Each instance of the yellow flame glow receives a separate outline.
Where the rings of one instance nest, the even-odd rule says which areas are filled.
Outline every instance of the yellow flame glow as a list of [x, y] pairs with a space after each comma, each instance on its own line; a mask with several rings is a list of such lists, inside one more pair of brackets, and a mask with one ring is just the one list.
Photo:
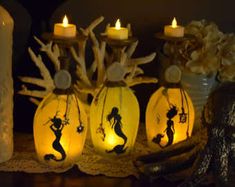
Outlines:
[[115, 24], [115, 28], [119, 30], [121, 28], [121, 24], [120, 19], [118, 19]]
[[68, 19], [66, 15], [65, 15], [63, 19], [63, 26], [66, 27], [68, 26]]
[[177, 27], [177, 22], [175, 16], [172, 22], [172, 27], [175, 28]]

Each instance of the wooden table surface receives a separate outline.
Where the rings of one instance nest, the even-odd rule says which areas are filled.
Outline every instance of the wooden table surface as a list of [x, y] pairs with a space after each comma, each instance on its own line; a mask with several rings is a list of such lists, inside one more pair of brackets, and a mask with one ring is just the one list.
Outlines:
[[[165, 187], [176, 186], [181, 182], [170, 182], [163, 179], [158, 179], [151, 183], [144, 179], [137, 179], [133, 177], [119, 178], [115, 178], [103, 176], [92, 176], [79, 172], [77, 168], [73, 168], [68, 171], [64, 173], [50, 173], [36, 174], [32, 174], [21, 172], [0, 172], [0, 186], [3, 187], [33, 187], [143, 187], [141, 186], [150, 187]], [[206, 185], [209, 186], [215, 186], [213, 185]]]

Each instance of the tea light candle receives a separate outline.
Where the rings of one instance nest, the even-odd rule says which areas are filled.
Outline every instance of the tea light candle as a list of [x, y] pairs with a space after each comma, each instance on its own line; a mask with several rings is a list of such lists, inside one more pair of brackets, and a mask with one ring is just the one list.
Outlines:
[[177, 25], [177, 22], [175, 18], [174, 18], [172, 22], [172, 25], [166, 25], [164, 28], [164, 35], [172, 37], [183, 37], [184, 35], [184, 27], [180, 26]]
[[123, 27], [121, 27], [121, 24], [119, 18], [116, 22], [115, 27], [109, 27], [107, 30], [107, 37], [111, 39], [119, 40], [123, 40], [128, 39], [128, 29]]
[[76, 25], [72, 24], [70, 24], [68, 23], [68, 19], [66, 15], [65, 15], [63, 19], [63, 23], [56, 23], [54, 26], [54, 34], [55, 36], [66, 37], [75, 37], [76, 35]]

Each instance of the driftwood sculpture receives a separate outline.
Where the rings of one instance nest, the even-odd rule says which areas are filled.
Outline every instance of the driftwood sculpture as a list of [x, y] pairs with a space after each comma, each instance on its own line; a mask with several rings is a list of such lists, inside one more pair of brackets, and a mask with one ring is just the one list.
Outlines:
[[[86, 29], [80, 29], [80, 32], [88, 39], [84, 40], [78, 41], [77, 46], [70, 47], [70, 51], [74, 61], [76, 62], [76, 75], [77, 77], [75, 85], [73, 85], [74, 90], [78, 97], [87, 105], [87, 94], [94, 96], [101, 87], [106, 79], [106, 70], [109, 64], [114, 62], [110, 62], [112, 54], [108, 53], [106, 49], [106, 42], [101, 40], [101, 41], [98, 40], [93, 31], [97, 25], [98, 25], [102, 22], [104, 18], [100, 17], [92, 22]], [[121, 52], [120, 61], [125, 70], [125, 81], [128, 86], [133, 86], [137, 84], [146, 83], [156, 83], [158, 79], [149, 77], [143, 76], [143, 70], [137, 66], [151, 62], [155, 57], [156, 53], [153, 53], [147, 56], [139, 58], [131, 58], [138, 44], [138, 41], [127, 47], [123, 48]], [[23, 84], [22, 88], [19, 92], [19, 94], [30, 96], [30, 100], [36, 104], [40, 103], [38, 99], [45, 97], [44, 96], [53, 90], [55, 86], [54, 87], [53, 79], [49, 71], [46, 67], [40, 54], [36, 55], [30, 47], [28, 50], [32, 61], [36, 64], [40, 71], [42, 78], [26, 77], [19, 77], [25, 83], [36, 85], [40, 87], [44, 88], [44, 90], [29, 90], [27, 86]], [[34, 37], [37, 42], [41, 47], [41, 51], [46, 53], [53, 65], [56, 72], [60, 69], [60, 63], [59, 59], [60, 53], [59, 47], [51, 41], [49, 43], [45, 44], [40, 40], [36, 37]], [[89, 67], [85, 54], [87, 49], [87, 40], [91, 40], [92, 44], [92, 48], [94, 60]]]

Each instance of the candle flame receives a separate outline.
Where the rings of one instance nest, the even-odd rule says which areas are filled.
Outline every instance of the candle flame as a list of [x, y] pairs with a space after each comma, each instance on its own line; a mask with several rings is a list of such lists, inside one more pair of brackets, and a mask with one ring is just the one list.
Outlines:
[[115, 28], [119, 30], [121, 28], [121, 24], [120, 19], [118, 19], [115, 24]]
[[63, 26], [66, 27], [68, 26], [68, 19], [66, 15], [65, 15], [63, 19]]
[[175, 28], [177, 27], [177, 22], [175, 16], [172, 22], [172, 27]]

